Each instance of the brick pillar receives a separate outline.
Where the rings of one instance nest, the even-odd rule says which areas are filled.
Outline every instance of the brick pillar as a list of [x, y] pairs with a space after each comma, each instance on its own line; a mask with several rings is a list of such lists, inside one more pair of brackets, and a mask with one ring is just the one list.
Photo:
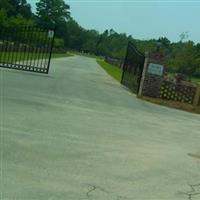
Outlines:
[[143, 75], [141, 84], [140, 93], [138, 93], [142, 96], [156, 97], [156, 98], [160, 97], [160, 89], [163, 82], [163, 79], [164, 71], [162, 75], [151, 72], [153, 73], [151, 73], [149, 71], [149, 67], [151, 63], [151, 68], [153, 63], [154, 67], [160, 67], [159, 65], [162, 65], [161, 67], [162, 67], [164, 62], [164, 56], [162, 56], [159, 52], [155, 52], [148, 55], [148, 61], [145, 63]]

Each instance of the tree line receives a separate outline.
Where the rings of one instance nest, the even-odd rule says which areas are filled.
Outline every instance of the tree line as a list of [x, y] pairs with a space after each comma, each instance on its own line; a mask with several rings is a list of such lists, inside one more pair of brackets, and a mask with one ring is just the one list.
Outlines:
[[158, 45], [160, 46], [160, 50], [166, 57], [166, 65], [171, 73], [183, 73], [191, 77], [193, 76], [200, 77], [200, 43], [195, 44], [194, 42], [187, 39], [187, 33], [180, 34], [180, 41], [176, 42], [172, 42], [164, 36], [157, 39], [143, 40], [135, 39], [132, 35], [128, 35], [125, 33], [117, 33], [114, 29], [106, 30], [102, 33], [95, 30], [88, 30], [80, 26], [72, 17], [70, 11], [70, 6], [62, 0], [40, 0], [36, 5], [36, 13], [32, 13], [31, 6], [26, 0], [0, 0], [0, 26], [16, 26], [14, 27], [25, 25], [29, 26], [34, 25], [41, 27], [51, 28], [56, 27], [56, 32], [55, 47], [80, 51], [101, 56], [107, 56], [119, 59], [124, 59], [126, 52], [126, 48], [129, 41], [133, 42], [141, 52], [149, 51], [150, 52], [155, 51]]

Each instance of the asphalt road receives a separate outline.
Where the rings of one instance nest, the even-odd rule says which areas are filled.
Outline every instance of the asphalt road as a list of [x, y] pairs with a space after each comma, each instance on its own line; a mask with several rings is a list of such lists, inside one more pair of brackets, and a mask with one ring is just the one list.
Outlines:
[[10, 70], [0, 69], [0, 128], [0, 150], [1, 154], [0, 193], [0, 200], [150, 200], [169, 200], [200, 199], [200, 115], [193, 114], [152, 104], [138, 99], [113, 79], [91, 58], [75, 56], [71, 57], [53, 60], [49, 75], [42, 75], [33, 73]]

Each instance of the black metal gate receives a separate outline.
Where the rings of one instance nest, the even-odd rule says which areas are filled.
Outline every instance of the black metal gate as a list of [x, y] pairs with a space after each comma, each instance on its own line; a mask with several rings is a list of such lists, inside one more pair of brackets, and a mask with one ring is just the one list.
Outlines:
[[128, 44], [127, 51], [123, 67], [123, 72], [122, 76], [121, 83], [127, 87], [133, 92], [137, 94], [139, 92], [140, 82], [142, 75], [144, 64], [145, 58], [144, 54], [143, 54], [138, 50], [137, 49], [133, 43], [129, 42]]
[[28, 71], [36, 72], [41, 73], [48, 73], [49, 69], [54, 40], [55, 34], [55, 29], [50, 30], [48, 29], [31, 26], [25, 26], [21, 27], [0, 27], [0, 67]]

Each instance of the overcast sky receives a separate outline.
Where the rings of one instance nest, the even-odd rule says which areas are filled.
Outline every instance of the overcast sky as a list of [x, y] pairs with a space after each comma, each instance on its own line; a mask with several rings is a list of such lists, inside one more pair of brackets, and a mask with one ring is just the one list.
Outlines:
[[[65, 2], [70, 5], [71, 9], [71, 15], [79, 24], [85, 28], [91, 29], [95, 29], [102, 32], [106, 29], [111, 29], [112, 27], [115, 31], [130, 34], [135, 38], [142, 39], [147, 39], [154, 38], [156, 39], [161, 36], [164, 36], [168, 38], [172, 41], [178, 41], [180, 37], [178, 36], [183, 32], [188, 32], [190, 40], [197, 42], [195, 43], [200, 42], [200, 0], [175, 0], [163, 0], [157, 1], [145, 0], [122, 0], [124, 1], [116, 0], [66, 0]], [[26, 0], [32, 5], [34, 11], [35, 8], [35, 2], [38, 0]]]

